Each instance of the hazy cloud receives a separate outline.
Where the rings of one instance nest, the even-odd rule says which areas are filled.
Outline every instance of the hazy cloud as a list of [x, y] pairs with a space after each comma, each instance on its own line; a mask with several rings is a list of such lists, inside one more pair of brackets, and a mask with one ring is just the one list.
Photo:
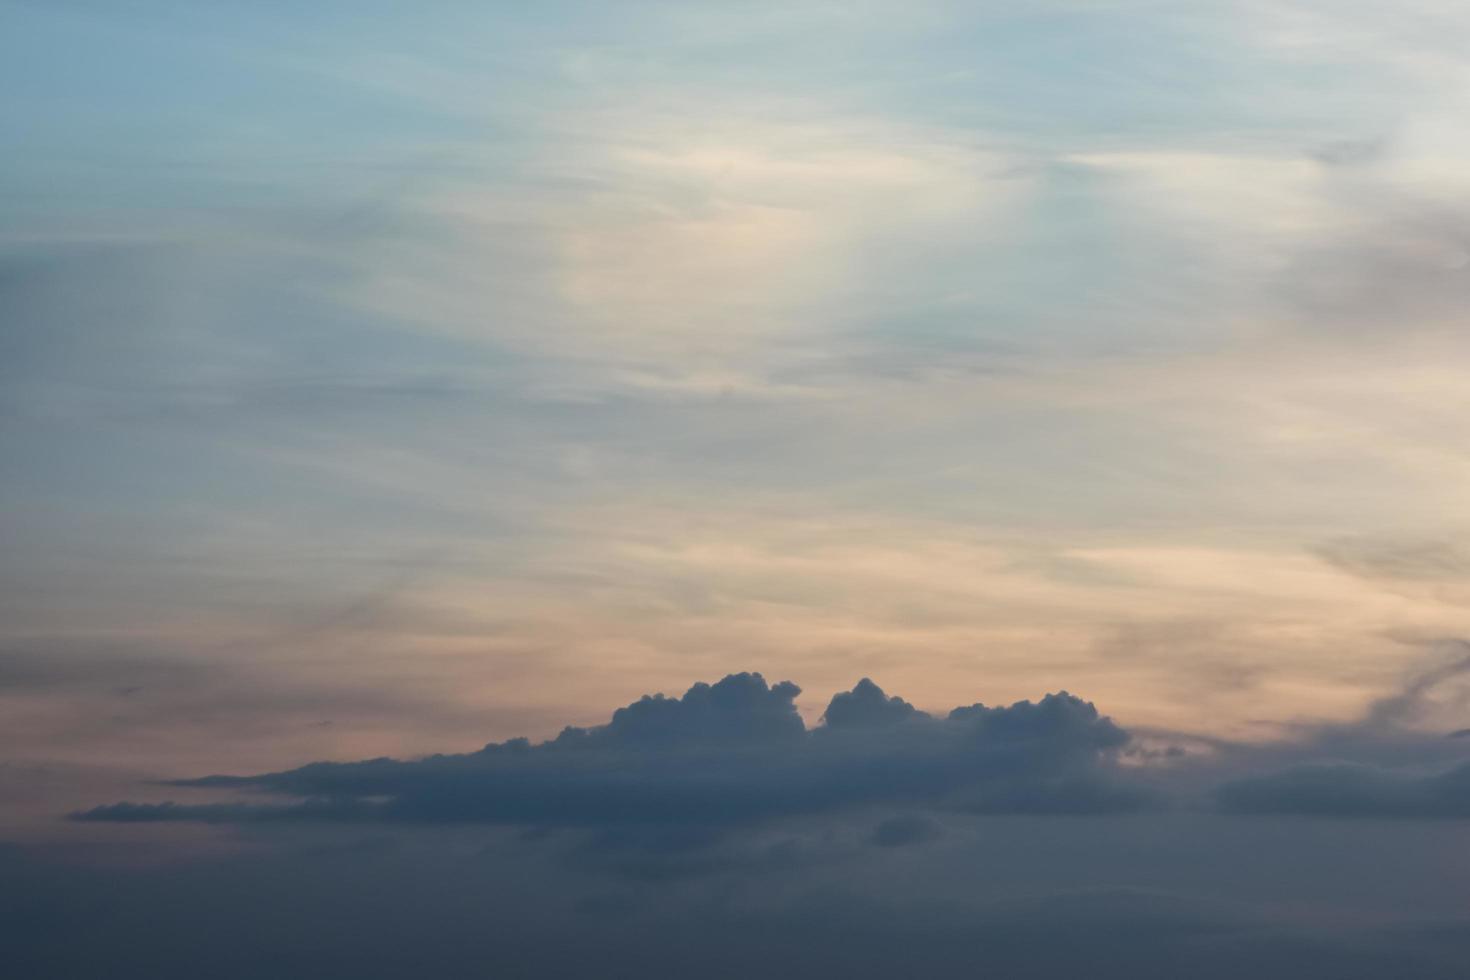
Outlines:
[[1219, 789], [1218, 799], [1226, 812], [1298, 814], [1340, 817], [1470, 818], [1470, 763], [1436, 775], [1418, 776], [1360, 765], [1334, 764], [1298, 767], [1275, 774], [1231, 782]]
[[[1337, 874], [1381, 866], [1385, 837], [1365, 827], [1345, 841], [1223, 834], [1217, 828], [1169, 822], [1124, 828], [1063, 821], [1037, 834], [1013, 824], [981, 835], [948, 836], [922, 847], [865, 848], [863, 862], [807, 862], [783, 846], [618, 865], [621, 874], [549, 860], [546, 848], [500, 838], [467, 846], [449, 841], [336, 839], [332, 846], [305, 844], [227, 858], [131, 869], [63, 865], [15, 848], [0, 847], [0, 906], [8, 967], [27, 977], [93, 976], [243, 980], [269, 974], [385, 979], [420, 972], [443, 978], [539, 977], [572, 975], [861, 978], [961, 974], [979, 964], [1004, 976], [1085, 976], [1106, 980], [1185, 975], [1211, 980], [1250, 976], [1270, 980], [1375, 980], [1387, 976], [1431, 980], [1459, 978], [1470, 941], [1463, 915], [1388, 915], [1377, 907], [1445, 885], [1451, 872], [1435, 872], [1435, 842], [1404, 847], [1374, 883], [1390, 894], [1351, 916], [1333, 915], [1304, 900], [1301, 880], [1279, 873], [1283, 863]], [[1192, 878], [1172, 877], [1174, 842], [1219, 856], [1220, 864], [1197, 867]], [[705, 860], [706, 875], [678, 874], [687, 860]], [[1057, 885], [1058, 854], [1067, 855], [1069, 883]], [[1347, 882], [1350, 902], [1362, 899], [1364, 878]], [[1234, 894], [1247, 883], [1259, 901]]]
[[874, 829], [871, 842], [881, 847], [899, 847], [923, 843], [936, 839], [943, 834], [943, 827], [932, 818], [921, 814], [909, 814], [890, 818], [879, 823]]

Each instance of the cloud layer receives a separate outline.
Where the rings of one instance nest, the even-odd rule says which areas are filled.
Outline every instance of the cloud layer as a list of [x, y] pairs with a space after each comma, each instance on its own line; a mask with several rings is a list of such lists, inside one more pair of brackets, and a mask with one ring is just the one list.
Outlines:
[[1220, 788], [1217, 796], [1224, 811], [1236, 813], [1264, 813], [1346, 817], [1470, 818], [1470, 763], [1443, 772], [1417, 775], [1350, 763], [1300, 766], [1272, 774], [1229, 782]]
[[378, 759], [352, 763], [318, 762], [295, 769], [249, 776], [212, 776], [176, 782], [181, 786], [262, 791], [301, 799], [288, 804], [114, 804], [77, 814], [81, 820], [123, 822], [167, 821], [242, 822], [330, 819], [422, 823], [480, 822], [529, 826], [728, 825], [871, 805], [928, 805], [991, 813], [1096, 813], [1136, 808], [1146, 796], [1120, 778], [1113, 761], [1130, 736], [1089, 703], [1064, 692], [996, 708], [972, 703], [938, 719], [886, 694], [868, 679], [831, 699], [824, 725], [808, 730], [794, 708], [799, 688], [787, 681], [770, 686], [759, 673], [739, 673], [712, 684], [695, 684], [679, 699], [652, 694], [616, 711], [605, 726], [566, 729], [555, 739], [535, 745], [524, 739], [489, 744], [478, 752], [405, 761]]

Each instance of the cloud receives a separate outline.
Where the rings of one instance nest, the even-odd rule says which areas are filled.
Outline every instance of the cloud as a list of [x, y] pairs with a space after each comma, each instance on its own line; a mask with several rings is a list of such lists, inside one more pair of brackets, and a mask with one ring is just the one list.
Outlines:
[[805, 729], [793, 702], [801, 690], [788, 680], [769, 687], [759, 673], [731, 674], [713, 686], [702, 682], [692, 686], [682, 698], [669, 698], [659, 694], [645, 696], [637, 702], [615, 711], [609, 724], [601, 729], [566, 728], [559, 739], [574, 740], [588, 738], [623, 744], [648, 744], [681, 741], [758, 741], [799, 736]]
[[[1389, 728], [1419, 721], [1428, 713], [1436, 698], [1443, 699], [1447, 693], [1452, 693], [1452, 685], [1470, 675], [1470, 644], [1463, 640], [1447, 640], [1438, 645], [1441, 651], [1439, 661], [1411, 676], [1397, 693], [1379, 699], [1372, 705], [1364, 724], [1373, 728]], [[1463, 695], [1456, 706], [1464, 707]]]
[[1325, 817], [1470, 818], [1470, 767], [1455, 719], [1463, 719], [1466, 702], [1464, 683], [1470, 672], [1470, 649], [1462, 639], [1438, 642], [1432, 662], [1406, 677], [1397, 690], [1373, 701], [1357, 722], [1303, 727], [1294, 740], [1265, 746], [1224, 748], [1225, 759], [1235, 756], [1236, 771], [1213, 790], [1212, 797], [1219, 810], [1236, 814], [1292, 814]]
[[876, 845], [882, 847], [900, 847], [928, 842], [942, 836], [944, 830], [939, 823], [931, 818], [920, 814], [908, 814], [890, 818], [879, 823], [874, 829], [871, 840]]
[[1470, 763], [1442, 773], [1417, 777], [1376, 767], [1343, 763], [1300, 766], [1266, 776], [1238, 780], [1223, 785], [1218, 792], [1219, 805], [1227, 812], [1292, 814], [1343, 817], [1470, 818]]
[[1395, 336], [1424, 331], [1457, 331], [1459, 313], [1470, 298], [1470, 237], [1465, 230], [1465, 214], [1454, 207], [1453, 192], [1431, 196], [1429, 207], [1389, 199], [1375, 220], [1364, 221], [1361, 228], [1341, 230], [1302, 250], [1290, 265], [1280, 289], [1289, 306], [1309, 328], [1339, 334], [1345, 331], [1365, 332], [1370, 338], [1391, 330]]
[[1331, 541], [1317, 549], [1317, 554], [1331, 564], [1349, 573], [1372, 579], [1423, 581], [1470, 580], [1470, 548], [1458, 541], [1426, 539], [1358, 538], [1351, 537]]
[[653, 694], [616, 711], [605, 726], [567, 729], [553, 740], [534, 745], [522, 738], [488, 745], [478, 752], [405, 761], [382, 758], [353, 763], [316, 762], [296, 769], [250, 776], [211, 776], [174, 783], [179, 786], [255, 790], [301, 799], [288, 804], [114, 804], [76, 814], [76, 819], [107, 822], [186, 821], [255, 823], [288, 820], [358, 820], [411, 823], [483, 823], [546, 827], [727, 826], [874, 804], [923, 804], [982, 812], [1092, 813], [1134, 808], [1145, 802], [1142, 793], [1119, 779], [1111, 759], [1130, 737], [1093, 705], [1064, 692], [999, 708], [976, 704], [956, 709], [942, 720], [921, 712], [867, 680], [831, 700], [827, 725], [808, 730], [794, 708], [798, 687], [787, 681], [770, 686], [760, 674], [744, 673], [692, 687], [679, 699]]
[[927, 717], [901, 698], [896, 696], [889, 697], [868, 678], [864, 678], [849, 692], [841, 692], [833, 697], [824, 715], [824, 721], [829, 728], [880, 726]]
[[[737, 867], [714, 878], [661, 873], [610, 880], [598, 869], [547, 861], [545, 852], [505, 834], [472, 851], [443, 844], [443, 835], [405, 835], [401, 843], [342, 835], [329, 847], [307, 842], [244, 856], [119, 869], [64, 864], [0, 844], [0, 911], [7, 925], [7, 967], [25, 978], [92, 976], [162, 978], [291, 976], [385, 978], [408, 974], [450, 978], [509, 976], [889, 977], [899, 975], [961, 975], [978, 963], [998, 976], [1119, 978], [1186, 976], [1193, 978], [1460, 978], [1470, 935], [1454, 898], [1434, 894], [1454, 877], [1426, 842], [1410, 840], [1397, 849], [1381, 827], [1353, 827], [1353, 852], [1300, 835], [1262, 850], [1262, 837], [1218, 834], [1174, 815], [1095, 827], [1057, 820], [1040, 840], [1018, 824], [966, 840], [957, 835], [932, 846], [869, 850], [861, 862], [794, 861], [781, 850], [738, 857]], [[1302, 880], [1275, 876], [1283, 865], [1300, 868], [1304, 853], [1328, 886], [1349, 899], [1315, 921], [1284, 908], [1305, 890]], [[1179, 837], [1201, 859], [1189, 881], [1161, 881], [1161, 854], [1176, 862]], [[1376, 886], [1381, 894], [1365, 903], [1375, 912], [1410, 894], [1415, 899], [1394, 915], [1365, 914], [1350, 903]], [[1254, 886], [1256, 901], [1232, 892], [1242, 878]]]

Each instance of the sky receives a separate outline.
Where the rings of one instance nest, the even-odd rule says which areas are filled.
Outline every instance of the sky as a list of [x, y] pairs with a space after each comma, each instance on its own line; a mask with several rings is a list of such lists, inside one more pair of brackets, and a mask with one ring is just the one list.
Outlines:
[[[259, 976], [397, 976], [417, 962], [435, 976], [706, 975], [881, 976], [988, 966], [1006, 976], [1460, 977], [1470, 959], [1470, 505], [1470, 126], [1470, 7], [1440, 0], [1158, 0], [426, 3], [0, 0], [0, 928], [29, 976]], [[241, 935], [266, 937], [239, 963], [219, 960]]]

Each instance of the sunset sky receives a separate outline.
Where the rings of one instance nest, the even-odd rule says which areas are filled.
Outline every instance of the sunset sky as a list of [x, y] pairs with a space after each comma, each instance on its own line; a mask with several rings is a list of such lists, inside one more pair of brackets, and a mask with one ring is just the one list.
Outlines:
[[[1328, 0], [1032, 2], [205, 3], [8, 0], [0, 20], [0, 866], [67, 897], [117, 848], [160, 855], [134, 886], [164, 903], [183, 852], [214, 882], [241, 846], [288, 864], [324, 822], [258, 816], [268, 793], [336, 801], [341, 787], [291, 782], [305, 763], [465, 752], [524, 735], [547, 781], [574, 793], [588, 770], [537, 744], [578, 725], [609, 759], [644, 758], [609, 717], [643, 696], [758, 671], [762, 693], [708, 710], [774, 712], [803, 762], [759, 764], [766, 742], [703, 759], [740, 791], [700, 803], [720, 810], [719, 874], [745, 875], [775, 822], [821, 841], [879, 807], [877, 843], [914, 857], [899, 870], [828, 852], [782, 889], [871, 893], [897, 875], [907, 903], [951, 901], [945, 846], [1061, 856], [1031, 880], [1066, 889], [1125, 888], [1152, 913], [1165, 892], [1288, 906], [1295, 926], [1442, 930], [1321, 976], [1449, 977], [1470, 958], [1470, 739], [1445, 737], [1470, 725], [1470, 4]], [[1146, 786], [1078, 797], [962, 793], [975, 844], [949, 808], [952, 707], [1009, 704], [1063, 690], [1097, 706], [1075, 758]], [[439, 860], [479, 826], [585, 825], [501, 773], [495, 813], [473, 806], [439, 837], [399, 827], [432, 807], [420, 781], [350, 784], [349, 797], [393, 797], [386, 830]], [[828, 702], [865, 677], [930, 716], [900, 748], [838, 734]], [[917, 766], [935, 783], [792, 803], [791, 785], [837, 786], [876, 758]], [[1295, 866], [1221, 884], [1199, 856], [1220, 840], [1265, 856], [1318, 847]], [[1299, 951], [1235, 960], [1262, 976], [1314, 976]], [[267, 775], [242, 804], [220, 787], [159, 787], [212, 774]], [[680, 800], [685, 770], [637, 760], [630, 770]], [[564, 862], [529, 842], [504, 856], [563, 882]], [[664, 739], [708, 736], [693, 694]], [[1151, 819], [1173, 826], [1172, 851], [1138, 860]], [[1173, 815], [1024, 818], [1016, 813], [1152, 809]], [[246, 811], [117, 811], [166, 801]], [[725, 836], [727, 804], [761, 819]], [[1323, 771], [1363, 780], [1318, 794]], [[1363, 855], [1401, 851], [1391, 871]]]

